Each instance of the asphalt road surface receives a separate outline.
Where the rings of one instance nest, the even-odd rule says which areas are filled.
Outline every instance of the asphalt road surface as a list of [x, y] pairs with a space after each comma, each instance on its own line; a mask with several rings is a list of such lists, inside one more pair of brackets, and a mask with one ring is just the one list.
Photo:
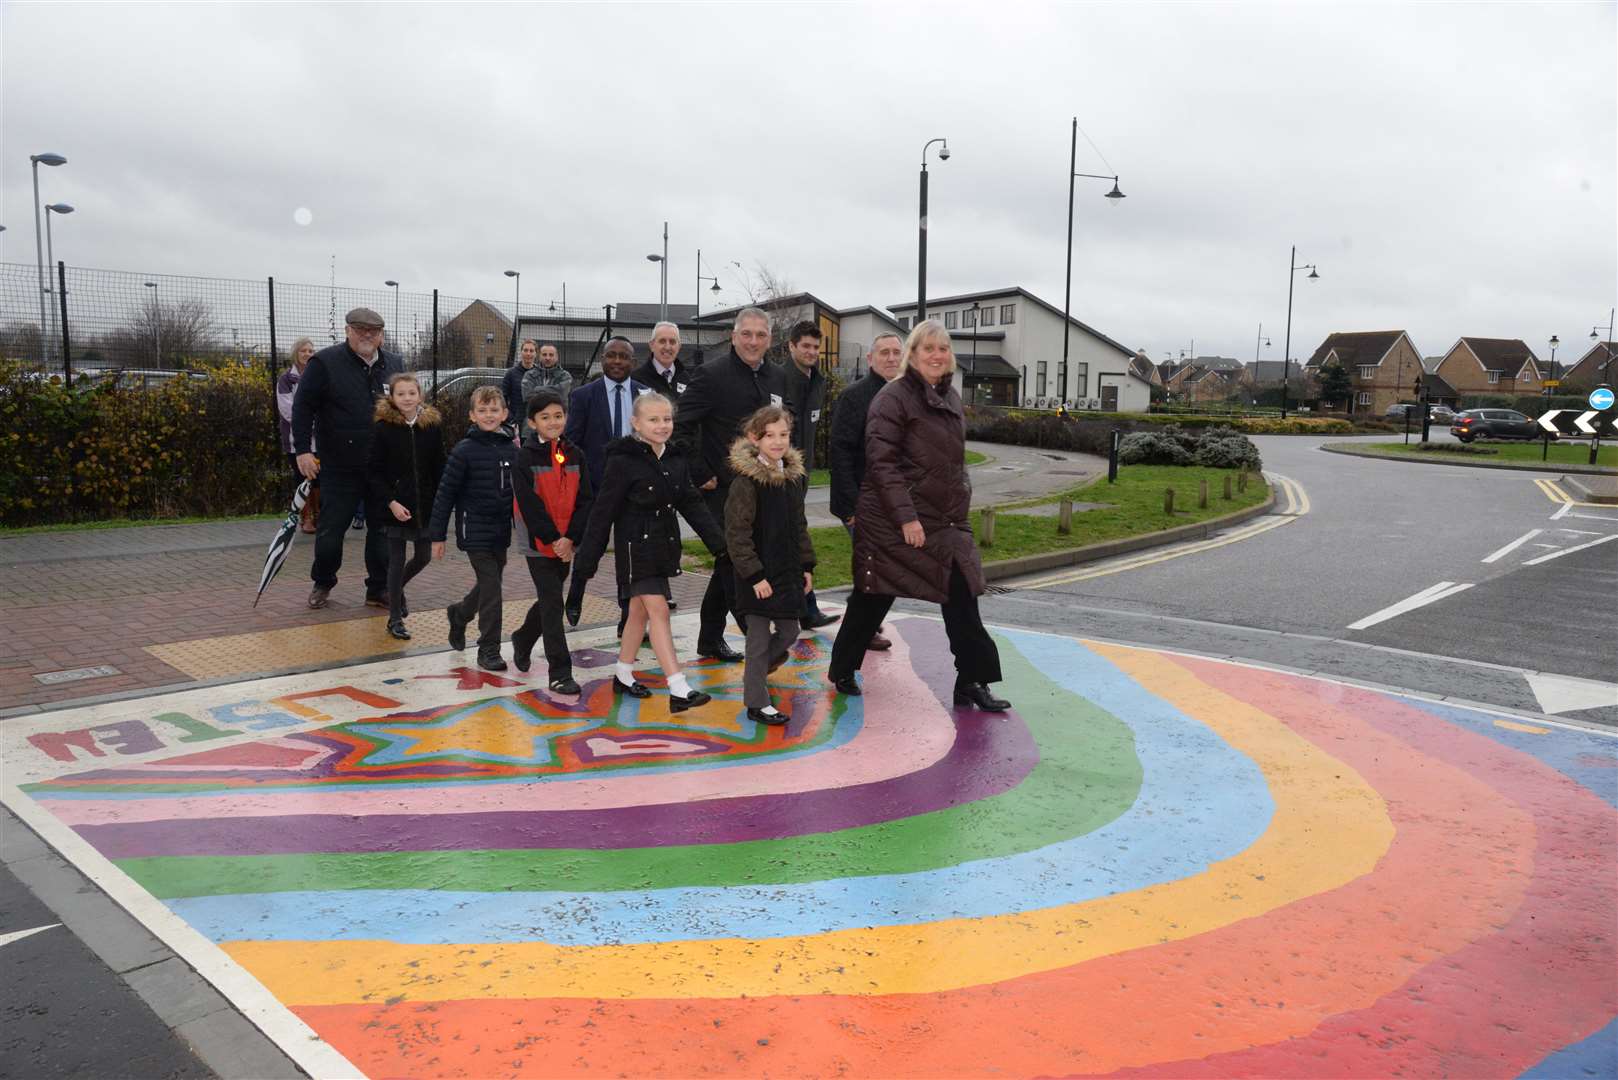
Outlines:
[[[1318, 438], [1258, 437], [1266, 472], [1284, 478], [1276, 513], [1213, 540], [1011, 581], [1012, 594], [985, 598], [986, 619], [1234, 655], [1513, 708], [1547, 711], [1545, 681], [1527, 672], [1609, 682], [1618, 677], [1618, 507], [1569, 506], [1544, 483], [1555, 475], [1415, 465], [1325, 453]], [[1618, 724], [1618, 689], [1607, 707], [1599, 686], [1589, 689], [1597, 704], [1563, 713], [1573, 718]]]

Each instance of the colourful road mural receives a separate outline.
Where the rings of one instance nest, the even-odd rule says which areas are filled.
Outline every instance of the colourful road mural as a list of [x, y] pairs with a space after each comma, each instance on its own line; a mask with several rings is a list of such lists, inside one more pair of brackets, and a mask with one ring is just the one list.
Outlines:
[[[170, 702], [124, 724], [167, 724], [171, 737], [120, 757], [133, 732], [29, 737], [56, 767], [7, 792], [75, 837], [247, 973], [356, 1069], [375, 1077], [504, 1076], [1618, 1076], [1618, 744], [1614, 738], [1229, 663], [1027, 632], [998, 631], [1014, 713], [1002, 716], [949, 707], [952, 670], [941, 624], [897, 617], [894, 650], [868, 662], [864, 698], [838, 698], [823, 683], [827, 639], [805, 639], [772, 683], [793, 721], [773, 730], [746, 721], [737, 666], [699, 666], [693, 679], [717, 700], [675, 717], [663, 698], [614, 699], [607, 653], [580, 653], [581, 698], [554, 698], [538, 682], [478, 677], [442, 655], [221, 713]], [[343, 697], [348, 716], [313, 711], [320, 695]]]

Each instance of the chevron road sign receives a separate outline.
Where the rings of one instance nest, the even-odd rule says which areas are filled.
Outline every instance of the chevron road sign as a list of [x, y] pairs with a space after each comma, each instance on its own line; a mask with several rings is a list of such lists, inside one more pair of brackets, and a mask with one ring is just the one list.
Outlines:
[[1595, 436], [1618, 437], [1618, 417], [1610, 411], [1595, 411], [1565, 410], [1549, 410], [1537, 418], [1537, 423], [1545, 432], [1578, 437]]

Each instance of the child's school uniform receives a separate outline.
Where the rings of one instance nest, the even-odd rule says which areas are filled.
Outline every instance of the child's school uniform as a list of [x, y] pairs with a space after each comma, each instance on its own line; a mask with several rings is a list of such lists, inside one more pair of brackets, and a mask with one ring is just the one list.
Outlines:
[[[425, 517], [431, 513], [446, 459], [440, 413], [430, 406], [421, 406], [414, 420], [407, 419], [388, 397], [378, 401], [367, 463], [368, 494], [376, 513], [387, 523], [384, 530], [389, 544], [388, 591], [391, 623], [399, 622], [408, 612], [403, 593], [404, 586], [431, 562], [431, 546], [425, 535]], [[396, 500], [411, 514], [409, 521], [400, 522], [388, 507]], [[406, 545], [414, 543], [413, 557], [406, 561]]]
[[[768, 671], [779, 663], [797, 636], [804, 603], [804, 574], [816, 565], [805, 514], [806, 475], [801, 452], [789, 446], [780, 465], [764, 460], [750, 441], [743, 437], [734, 443], [728, 461], [734, 475], [725, 504], [725, 541], [735, 577], [736, 613], [746, 616], [747, 638], [744, 675], [744, 704], [750, 709], [763, 709], [771, 704], [766, 682]], [[768, 580], [772, 595], [761, 600], [754, 592], [755, 584]]]
[[479, 660], [499, 657], [501, 634], [501, 579], [512, 534], [512, 467], [517, 450], [506, 427], [488, 433], [474, 426], [451, 452], [438, 487], [428, 534], [429, 541], [445, 541], [450, 517], [454, 513], [457, 547], [466, 553], [478, 580], [463, 599], [447, 608], [452, 636], [463, 631], [475, 614], [479, 623]]
[[535, 431], [527, 429], [513, 465], [514, 522], [517, 546], [521, 549], [537, 595], [522, 624], [511, 636], [519, 668], [526, 670], [526, 661], [537, 640], [543, 639], [550, 681], [571, 677], [571, 662], [563, 619], [563, 585], [569, 565], [556, 556], [553, 545], [565, 536], [577, 547], [582, 542], [593, 498], [583, 452], [563, 439], [543, 442]]
[[596, 493], [582, 543], [575, 555], [569, 603], [582, 596], [584, 585], [595, 572], [611, 532], [613, 538], [618, 597], [623, 600], [636, 595], [668, 595], [668, 580], [680, 573], [681, 539], [676, 513], [684, 517], [712, 553], [724, 552], [722, 532], [707, 508], [700, 490], [692, 483], [684, 453], [670, 441], [659, 457], [650, 445], [635, 436], [626, 436], [607, 443], [605, 471], [600, 491]]

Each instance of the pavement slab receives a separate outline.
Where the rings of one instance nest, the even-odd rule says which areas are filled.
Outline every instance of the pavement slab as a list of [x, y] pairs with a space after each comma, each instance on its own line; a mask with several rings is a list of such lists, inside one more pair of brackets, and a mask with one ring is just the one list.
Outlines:
[[[610, 693], [610, 629], [575, 636], [579, 697], [550, 695], [543, 670], [492, 676], [441, 650], [9, 719], [0, 729], [4, 803], [174, 951], [136, 973], [155, 987], [194, 969], [214, 988], [166, 994], [180, 1032], [196, 1046], [263, 1054], [256, 1029], [312, 1076], [787, 1076], [1618, 1075], [1618, 897], [1618, 737], [1584, 726], [1176, 651], [996, 626], [1011, 713], [954, 708], [948, 642], [936, 618], [895, 611], [891, 653], [870, 655], [860, 698], [835, 695], [823, 680], [830, 638], [806, 635], [770, 683], [789, 724], [763, 729], [745, 718], [738, 665], [697, 662], [687, 672], [714, 702], [674, 715], [656, 667], [636, 669], [655, 694], [641, 702]], [[675, 620], [681, 653], [692, 654], [693, 615]]]

